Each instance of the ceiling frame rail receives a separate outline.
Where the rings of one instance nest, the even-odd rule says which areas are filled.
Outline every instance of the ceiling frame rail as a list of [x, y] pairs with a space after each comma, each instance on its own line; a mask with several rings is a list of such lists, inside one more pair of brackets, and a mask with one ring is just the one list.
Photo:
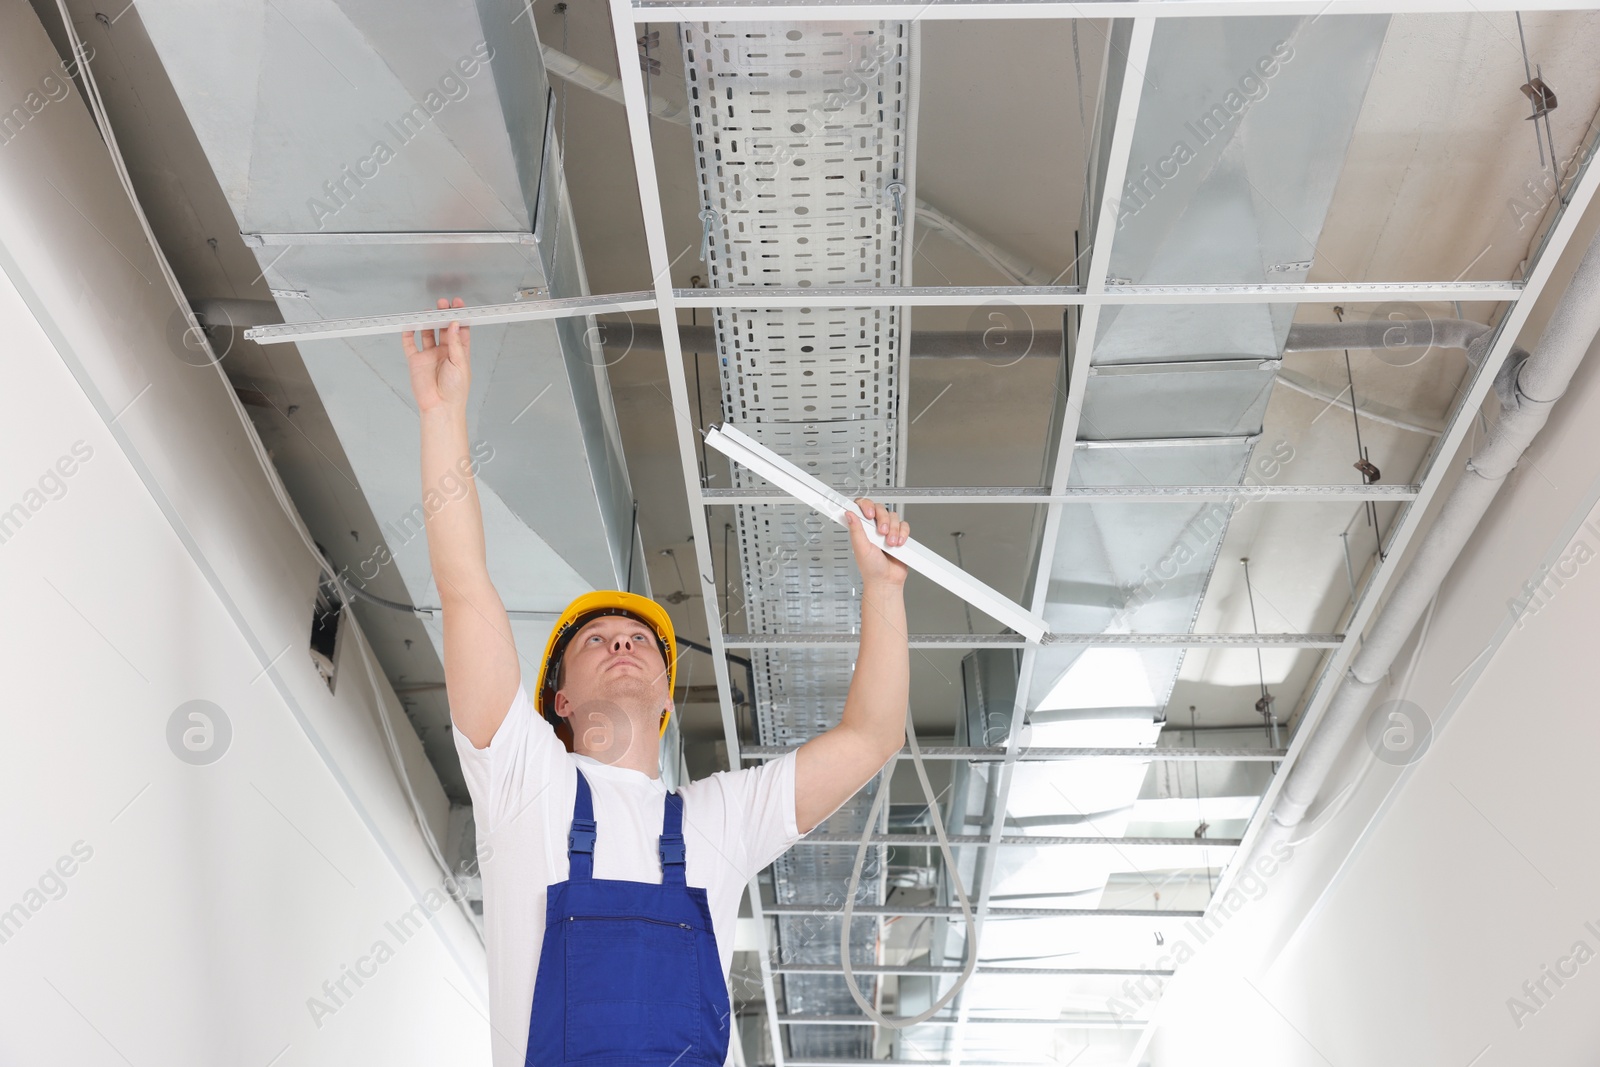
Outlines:
[[[1141, 761], [1215, 761], [1278, 762], [1283, 759], [1285, 750], [1276, 748], [1233, 747], [1222, 748], [1162, 747], [1024, 747], [1012, 756], [1002, 749], [965, 746], [921, 746], [920, 753], [924, 760], [958, 760], [976, 763], [1023, 762], [1049, 762], [1090, 759], [1127, 759]], [[776, 759], [792, 751], [792, 746], [746, 746], [742, 756], [751, 759]], [[910, 748], [902, 748], [892, 759], [912, 759]]]
[[1077, 440], [1070, 445], [1073, 450], [1124, 450], [1136, 448], [1162, 448], [1248, 445], [1258, 441], [1261, 433], [1249, 434], [1223, 434], [1193, 437], [1150, 437]]
[[999, 300], [1019, 306], [1082, 306], [1227, 303], [1362, 303], [1406, 299], [1416, 301], [1505, 302], [1519, 299], [1523, 283], [1512, 281], [1450, 282], [1249, 283], [1168, 285], [1121, 284], [1087, 288], [1074, 286], [941, 286], [788, 288], [751, 286], [734, 289], [692, 289], [676, 291], [676, 306], [684, 308], [746, 307], [753, 308], [807, 307], [819, 304], [819, 294], [827, 294], [830, 306], [971, 306]]
[[[1183, 485], [1161, 486], [1072, 486], [1055, 495], [1048, 486], [1028, 487], [902, 487], [878, 486], [859, 489], [860, 494], [881, 503], [920, 502], [943, 504], [1045, 504], [1112, 501], [1149, 503], [1242, 500], [1312, 502], [1406, 501], [1416, 498], [1420, 485], [1350, 484], [1322, 485]], [[767, 504], [788, 503], [788, 494], [769, 489], [704, 489], [700, 495], [703, 506], [763, 503]]]
[[294, 246], [405, 245], [434, 244], [537, 244], [539, 239], [535, 233], [526, 231], [418, 231], [348, 232], [308, 231], [304, 232], [256, 232], [239, 234], [247, 247]]
[[[335, 339], [411, 332], [415, 330], [443, 328], [453, 321], [469, 326], [555, 319], [605, 313], [656, 309], [659, 305], [657, 296], [649, 291], [595, 296], [529, 300], [510, 303], [306, 322], [254, 326], [245, 330], [245, 337], [260, 344], [284, 343]], [[672, 345], [677, 345], [675, 332]]]
[[[1150, 304], [1387, 302], [1397, 300], [1513, 303], [1521, 297], [1524, 283], [1489, 281], [1198, 285], [1122, 285], [1086, 290], [1076, 287], [1040, 286], [891, 286], [869, 287], [671, 289], [524, 301], [459, 308], [444, 316], [437, 308], [401, 313], [252, 327], [244, 336], [263, 344], [385, 334], [445, 326], [453, 320], [470, 326], [655, 309], [664, 322], [676, 309], [729, 307], [758, 308], [810, 307], [819, 304], [819, 295], [826, 292], [830, 306], [872, 307], [939, 306], [967, 307], [1002, 300], [1017, 306], [1082, 307]], [[282, 235], [270, 235], [287, 239], [309, 236], [348, 237], [353, 235]]]
[[1342, 15], [1357, 14], [1466, 14], [1514, 11], [1591, 11], [1593, 0], [1082, 0], [877, 0], [863, 3], [850, 0], [811, 0], [788, 2], [736, 0], [639, 0], [631, 6], [633, 22], [726, 21], [950, 20], [1053, 19], [1139, 19]]
[[[1047, 633], [1038, 644], [1049, 646], [1089, 647], [1254, 648], [1340, 648], [1345, 640], [1346, 634], [1242, 633], [1205, 634], [1185, 633]], [[852, 647], [859, 643], [859, 634], [809, 633], [783, 634], [721, 634], [724, 647], [731, 649]], [[911, 649], [951, 649], [1013, 647], [1033, 647], [1034, 643], [1017, 634], [910, 634], [909, 639]]]

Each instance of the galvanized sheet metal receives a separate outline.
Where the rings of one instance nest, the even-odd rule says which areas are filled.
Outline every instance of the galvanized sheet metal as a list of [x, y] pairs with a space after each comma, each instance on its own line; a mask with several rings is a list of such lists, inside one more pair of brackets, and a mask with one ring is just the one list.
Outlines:
[[[1109, 259], [1109, 284], [1305, 282], [1351, 134], [1387, 25], [1386, 16], [1326, 20], [1287, 18], [1213, 19], [1160, 24], [1155, 32], [1124, 188], [1111, 201], [1119, 219]], [[1238, 484], [1245, 479], [1295, 308], [1291, 305], [1108, 306], [1101, 315], [1081, 406], [1079, 439], [1107, 445], [1072, 452], [1070, 485]], [[1221, 545], [1237, 502], [1209, 501], [1189, 506], [1107, 502], [1065, 508], [1049, 576], [1045, 614], [1054, 631], [1190, 632], [1216, 569]], [[1052, 722], [1033, 744], [1089, 744], [1105, 730], [1143, 730], [1114, 743], [1154, 745], [1183, 657], [1182, 649], [1044, 649], [1036, 655], [1028, 702], [1030, 712]], [[1018, 765], [1006, 816], [1021, 819], [1053, 812], [1082, 814], [1111, 838], [1124, 833], [1148, 765], [1129, 763], [1113, 768]], [[1074, 907], [1097, 903], [1114, 865], [1055, 863], [1044, 850], [1000, 850], [990, 874], [995, 894], [1060, 889]], [[985, 925], [984, 957], [1020, 954], [1041, 943], [1088, 957], [1097, 947], [1082, 929], [1028, 920]], [[1004, 1011], [1015, 1002], [1010, 990], [976, 981], [964, 998], [973, 1014]], [[1132, 943], [1111, 953], [1118, 967], [1148, 963], [1149, 949]], [[1187, 438], [1169, 446], [1115, 447], [1125, 438]], [[985, 1031], [974, 1028], [965, 1039], [964, 1054], [975, 1050]], [[1037, 714], [1052, 708], [1078, 709], [1066, 716]], [[1143, 711], [1143, 725], [1127, 718], [1131, 709]]]
[[[548, 90], [531, 21], [516, 21], [517, 7], [458, 0], [426, 5], [354, 0], [234, 0], [223, 4], [154, 0], [140, 14], [243, 232], [280, 234], [290, 244], [254, 248], [288, 322], [418, 310], [449, 294], [475, 305], [515, 300], [518, 290], [550, 287], [556, 297], [587, 292], [547, 114]], [[625, 582], [632, 529], [631, 498], [601, 353], [579, 320], [482, 327], [474, 331], [474, 383], [469, 405], [472, 441], [492, 444], [494, 454], [476, 473], [497, 586], [508, 603], [558, 608], [569, 596]], [[409, 529], [419, 503], [416, 469], [418, 426], [403, 358], [392, 336], [302, 344], [301, 353], [415, 603], [436, 602], [423, 537]], [[329, 243], [329, 234], [440, 233], [446, 240], [415, 244]], [[535, 232], [544, 243], [448, 243], [451, 232]], [[515, 623], [525, 655], [538, 656], [547, 625]], [[292, 243], [297, 232], [316, 235], [317, 245]]]
[[[1127, 183], [1113, 202], [1119, 218], [1109, 263], [1112, 283], [1304, 282], [1345, 152], [1387, 25], [1387, 16], [1324, 20], [1287, 17], [1196, 21], [1157, 27], [1149, 65], [1161, 75], [1146, 84], [1134, 133]], [[1124, 437], [1200, 438], [1258, 434], [1294, 308], [1290, 305], [1171, 305], [1107, 307], [1090, 357], [1092, 366], [1227, 359], [1259, 360], [1254, 369], [1220, 368], [1090, 374], [1082, 399], [1081, 439], [1111, 442]], [[1152, 632], [1191, 629], [1232, 511], [1229, 501], [1191, 507], [1109, 503], [1064, 509], [1045, 613], [1053, 629]], [[1076, 450], [1069, 482], [1074, 485], [1238, 484], [1246, 473], [1253, 441], [1236, 440], [1197, 447]], [[1152, 716], [1166, 701], [1183, 653], [1169, 650], [1136, 652], [1150, 683]], [[1081, 652], [1043, 648], [1030, 689], [1030, 705], [1038, 706]]]

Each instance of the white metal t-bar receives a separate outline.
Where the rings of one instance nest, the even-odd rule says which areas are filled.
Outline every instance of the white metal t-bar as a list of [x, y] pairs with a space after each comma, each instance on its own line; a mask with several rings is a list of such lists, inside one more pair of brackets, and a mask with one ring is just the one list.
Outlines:
[[[865, 534], [874, 545], [1033, 642], [1040, 642], [1050, 629], [1044, 620], [910, 538], [903, 546], [888, 547], [872, 522], [862, 521]], [[846, 511], [863, 518], [858, 504], [730, 425], [714, 426], [705, 436], [707, 444], [754, 472], [810, 508], [844, 526]]]
[[328, 320], [262, 325], [247, 328], [245, 338], [261, 344], [297, 342], [412, 332], [419, 329], [443, 329], [455, 320], [465, 327], [657, 309], [657, 303], [654, 293], [641, 291], [628, 293], [538, 300]]

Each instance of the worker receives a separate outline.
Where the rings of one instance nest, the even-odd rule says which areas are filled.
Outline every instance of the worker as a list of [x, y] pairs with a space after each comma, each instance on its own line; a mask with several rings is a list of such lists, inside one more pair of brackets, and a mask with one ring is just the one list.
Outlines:
[[[710, 775], [669, 794], [660, 778], [659, 740], [672, 713], [677, 651], [668, 613], [647, 598], [616, 590], [581, 595], [563, 611], [536, 666], [519, 657], [506, 610], [490, 580], [480, 508], [468, 456], [470, 329], [453, 321], [446, 329], [404, 334], [403, 343], [420, 418], [423, 491], [460, 477], [467, 491], [426, 516], [429, 555], [443, 613], [445, 680], [458, 754], [472, 801], [481, 863], [494, 1067], [637, 1064], [658, 1067], [718, 1067], [728, 1061], [732, 1023], [727, 985], [741, 894], [755, 875], [841, 806], [889, 762], [903, 745], [910, 678], [902, 564], [871, 544], [854, 515], [847, 520], [862, 585], [860, 648], [839, 723], [774, 761]], [[892, 512], [861, 498], [860, 509], [891, 547], [906, 544], [910, 528]]]

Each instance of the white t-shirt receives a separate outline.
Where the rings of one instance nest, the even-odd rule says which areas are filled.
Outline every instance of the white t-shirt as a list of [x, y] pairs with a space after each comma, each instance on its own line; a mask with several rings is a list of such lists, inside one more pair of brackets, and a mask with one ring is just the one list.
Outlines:
[[[657, 842], [662, 829], [666, 787], [660, 779], [568, 752], [519, 686], [509, 712], [486, 749], [477, 749], [460, 731], [452, 731], [474, 808], [483, 890], [494, 1067], [523, 1067], [535, 982], [544, 935], [547, 887], [568, 878], [567, 840], [581, 765], [591, 790], [597, 836], [593, 857], [593, 878], [661, 883]], [[795, 754], [737, 771], [717, 773], [682, 787], [687, 885], [705, 888], [724, 978], [729, 974], [740, 899], [750, 879], [799, 840], [795, 806]]]

